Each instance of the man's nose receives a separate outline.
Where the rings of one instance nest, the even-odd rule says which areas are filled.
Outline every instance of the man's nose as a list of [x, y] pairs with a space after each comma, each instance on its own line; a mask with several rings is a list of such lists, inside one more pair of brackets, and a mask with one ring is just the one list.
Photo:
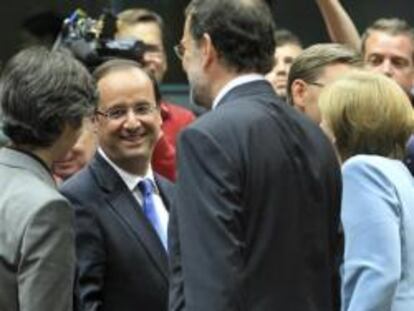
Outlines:
[[288, 70], [288, 65], [286, 63], [282, 62], [280, 62], [280, 63], [276, 65], [276, 74], [286, 74]]
[[385, 59], [379, 67], [379, 71], [385, 75], [389, 77], [392, 77], [393, 75], [394, 69], [393, 71], [393, 66], [390, 60], [389, 59]]
[[140, 120], [133, 110], [134, 109], [129, 109], [126, 114], [124, 125], [125, 128], [132, 129], [138, 127], [140, 124]]

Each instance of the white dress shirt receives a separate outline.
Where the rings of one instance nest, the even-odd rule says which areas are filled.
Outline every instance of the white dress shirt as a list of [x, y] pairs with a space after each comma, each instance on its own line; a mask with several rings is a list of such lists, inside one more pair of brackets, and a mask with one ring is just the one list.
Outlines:
[[137, 186], [140, 181], [144, 179], [148, 179], [152, 181], [155, 190], [153, 194], [153, 198], [155, 207], [155, 211], [160, 222], [163, 233], [167, 237], [167, 233], [169, 216], [168, 212], [161, 198], [159, 190], [155, 180], [151, 165], [149, 166], [147, 171], [145, 175], [141, 176], [129, 173], [118, 166], [112, 161], [108, 157], [99, 146], [98, 152], [119, 175], [141, 207], [143, 206], [143, 197]]
[[255, 81], [265, 80], [264, 76], [259, 74], [244, 74], [246, 75], [241, 75], [230, 81], [223, 87], [215, 98], [212, 105], [212, 109], [215, 109], [220, 101], [229, 91], [238, 86], [244, 84], [249, 83]]

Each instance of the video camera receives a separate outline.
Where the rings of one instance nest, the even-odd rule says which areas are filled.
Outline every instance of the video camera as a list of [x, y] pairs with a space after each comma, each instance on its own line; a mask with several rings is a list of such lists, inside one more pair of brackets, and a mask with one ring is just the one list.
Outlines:
[[116, 15], [109, 11], [104, 11], [98, 20], [93, 19], [87, 15], [84, 11], [77, 9], [69, 18], [65, 19], [62, 29], [54, 45], [54, 48], [63, 47], [68, 48], [74, 55], [77, 58], [91, 70], [108, 60], [114, 58], [124, 58], [134, 60], [139, 62], [143, 62], [143, 56], [147, 49], [145, 43], [139, 40], [129, 39], [115, 39], [114, 37], [117, 30], [117, 19]]

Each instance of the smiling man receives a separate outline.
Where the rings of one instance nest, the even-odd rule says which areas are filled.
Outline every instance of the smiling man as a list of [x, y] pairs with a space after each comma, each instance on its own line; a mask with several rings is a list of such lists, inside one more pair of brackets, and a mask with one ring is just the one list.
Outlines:
[[[141, 8], [132, 8], [121, 12], [118, 16], [119, 20], [119, 25], [117, 33], [117, 38], [130, 38], [143, 41], [146, 45], [146, 50], [143, 55], [143, 58], [139, 60], [143, 67], [153, 75], [159, 84], [163, 82], [163, 78], [168, 68], [167, 57], [164, 45], [164, 23], [160, 15], [155, 12]], [[195, 117], [191, 111], [185, 108], [162, 99], [160, 103], [161, 116], [163, 120], [161, 128], [164, 136], [158, 142], [154, 150], [152, 161], [152, 165], [155, 171], [165, 177], [173, 181], [175, 180], [176, 174], [175, 156], [176, 148], [176, 140], [181, 130], [194, 121]]]
[[168, 181], [153, 173], [150, 163], [154, 147], [160, 134], [161, 119], [159, 104], [159, 92], [155, 81], [135, 62], [124, 60], [112, 60], [97, 68], [95, 75], [100, 95], [100, 99], [94, 120], [94, 125], [98, 141], [98, 151], [89, 165], [63, 185], [62, 192], [74, 205], [76, 218], [76, 244], [78, 260], [80, 310], [116, 310], [123, 311], [136, 310], [138, 306], [141, 310], [166, 311], [168, 287], [168, 271], [166, 245], [166, 234], [168, 218], [168, 197], [171, 192], [171, 185]]

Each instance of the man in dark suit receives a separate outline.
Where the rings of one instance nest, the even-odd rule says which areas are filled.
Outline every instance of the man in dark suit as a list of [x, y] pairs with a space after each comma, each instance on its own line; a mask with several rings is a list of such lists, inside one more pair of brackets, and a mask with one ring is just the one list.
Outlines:
[[96, 155], [88, 166], [66, 182], [61, 188], [62, 192], [74, 205], [76, 218], [76, 247], [78, 259], [80, 310], [115, 310], [119, 311], [140, 310], [163, 311], [167, 309], [168, 284], [168, 265], [166, 247], [166, 236], [168, 217], [168, 198], [171, 193], [171, 185], [168, 181], [153, 173], [150, 165], [151, 155], [160, 133], [161, 120], [159, 106], [159, 93], [155, 81], [134, 62], [126, 60], [112, 60], [97, 68], [94, 74], [97, 82], [100, 98], [94, 121], [99, 145]]
[[169, 304], [170, 310], [203, 311], [228, 311], [237, 310], [260, 311], [286, 310], [293, 311], [332, 311], [338, 308], [337, 254], [340, 249], [340, 237], [338, 233], [341, 185], [339, 166], [333, 148], [318, 126], [306, 119], [280, 100], [263, 76], [272, 66], [274, 48], [273, 21], [266, 4], [259, 0], [208, 0], [193, 0], [187, 9], [183, 38], [176, 49], [181, 57], [196, 102], [213, 109], [184, 130], [178, 142], [179, 175], [169, 228], [171, 283]]

